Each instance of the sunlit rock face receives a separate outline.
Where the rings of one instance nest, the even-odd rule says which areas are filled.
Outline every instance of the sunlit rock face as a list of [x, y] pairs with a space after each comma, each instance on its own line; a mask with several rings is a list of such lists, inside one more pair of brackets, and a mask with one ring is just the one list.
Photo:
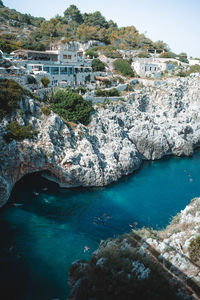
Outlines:
[[38, 130], [38, 136], [31, 140], [27, 139], [21, 142], [13, 141], [8, 144], [4, 141], [3, 136], [6, 132], [6, 125], [10, 119], [4, 119], [0, 124], [0, 205], [2, 206], [8, 199], [13, 186], [20, 178], [29, 173], [41, 171], [45, 171], [46, 176], [59, 183], [61, 187], [84, 186], [103, 186], [117, 180], [121, 177], [129, 174], [140, 167], [142, 160], [159, 159], [166, 155], [191, 155], [195, 147], [199, 145], [200, 137], [200, 78], [197, 75], [182, 79], [170, 79], [158, 82], [144, 80], [143, 82], [135, 86], [135, 91], [127, 101], [112, 103], [103, 108], [96, 106], [91, 123], [87, 126], [79, 125], [74, 127], [66, 123], [58, 116], [52, 112], [50, 116], [45, 116], [40, 109], [40, 103], [28, 98], [20, 103], [20, 112], [10, 118], [15, 119], [21, 124], [32, 124], [34, 128]]

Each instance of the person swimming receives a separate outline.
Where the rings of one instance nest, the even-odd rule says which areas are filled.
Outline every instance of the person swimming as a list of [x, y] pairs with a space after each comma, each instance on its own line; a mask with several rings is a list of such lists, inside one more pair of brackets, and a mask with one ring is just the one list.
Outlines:
[[129, 225], [132, 229], [133, 228], [139, 223], [135, 222]]
[[87, 246], [84, 246], [84, 252], [86, 252], [90, 250], [91, 249]]
[[15, 203], [11, 204], [15, 207], [19, 207], [24, 205], [20, 203], [19, 203]]

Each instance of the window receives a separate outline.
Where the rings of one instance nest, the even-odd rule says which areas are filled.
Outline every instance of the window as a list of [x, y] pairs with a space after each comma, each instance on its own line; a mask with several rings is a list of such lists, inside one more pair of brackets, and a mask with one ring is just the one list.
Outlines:
[[49, 69], [51, 68], [47, 67], [44, 67], [44, 72], [45, 70], [48, 74], [49, 73]]
[[64, 54], [63, 57], [64, 60], [71, 59], [72, 59], [72, 55], [68, 55]]
[[67, 67], [61, 67], [60, 70], [60, 74], [64, 75], [67, 74]]
[[52, 67], [52, 74], [56, 74], [54, 75], [59, 74], [59, 68], [57, 67]]

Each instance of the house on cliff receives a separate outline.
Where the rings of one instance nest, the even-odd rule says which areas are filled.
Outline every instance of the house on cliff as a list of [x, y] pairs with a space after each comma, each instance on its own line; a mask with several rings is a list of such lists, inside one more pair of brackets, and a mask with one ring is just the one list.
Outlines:
[[144, 77], [148, 77], [157, 78], [161, 77], [163, 72], [173, 70], [175, 69], [175, 64], [170, 62], [164, 62], [156, 58], [153, 58], [141, 59], [138, 58], [133, 61], [132, 66], [134, 70], [139, 76]]

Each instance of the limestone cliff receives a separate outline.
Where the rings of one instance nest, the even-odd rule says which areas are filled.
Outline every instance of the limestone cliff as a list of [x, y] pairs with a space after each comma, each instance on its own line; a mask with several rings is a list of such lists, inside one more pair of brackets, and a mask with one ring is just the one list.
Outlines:
[[6, 132], [6, 125], [9, 119], [4, 119], [0, 125], [0, 206], [6, 202], [15, 183], [26, 174], [39, 171], [45, 171], [47, 176], [59, 183], [62, 187], [83, 186], [103, 186], [117, 180], [122, 176], [129, 174], [141, 166], [142, 159], [159, 159], [166, 155], [191, 155], [195, 147], [199, 145], [200, 139], [200, 79], [198, 75], [193, 75], [187, 78], [170, 79], [156, 82], [149, 80], [134, 86], [134, 92], [127, 101], [120, 101], [108, 104], [104, 107], [95, 106], [95, 112], [89, 126], [84, 126], [80, 124], [76, 127], [71, 126], [52, 112], [49, 116], [44, 115], [40, 110], [41, 103], [28, 99], [21, 101], [20, 106], [21, 110], [9, 118], [15, 119], [22, 124], [32, 124], [40, 133], [32, 140], [27, 139], [21, 142], [13, 141], [8, 144], [4, 141], [3, 136]]
[[179, 214], [174, 218], [169, 226], [164, 231], [155, 231], [150, 229], [132, 230], [130, 233], [115, 239], [110, 239], [106, 241], [102, 241], [98, 249], [94, 252], [90, 261], [78, 261], [73, 264], [70, 270], [69, 277], [69, 282], [71, 289], [70, 300], [94, 299], [98, 300], [105, 299], [139, 299], [200, 299], [200, 198], [196, 198]]

